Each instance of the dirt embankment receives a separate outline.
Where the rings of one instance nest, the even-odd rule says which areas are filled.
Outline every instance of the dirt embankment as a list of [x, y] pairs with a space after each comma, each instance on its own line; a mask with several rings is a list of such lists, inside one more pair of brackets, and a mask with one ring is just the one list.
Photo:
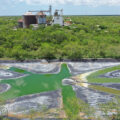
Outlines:
[[119, 59], [107, 58], [96, 58], [98, 59], [92, 58], [86, 58], [82, 59], [51, 59], [53, 60], [46, 59], [48, 60], [40, 59], [26, 60], [21, 60], [23, 61], [19, 60], [0, 60], [0, 63], [16, 63], [16, 62], [20, 63], [23, 62], [21, 63], [26, 62], [24, 63], [28, 62], [26, 63], [31, 62], [40, 62], [44, 61], [51, 62], [120, 62], [120, 57]]

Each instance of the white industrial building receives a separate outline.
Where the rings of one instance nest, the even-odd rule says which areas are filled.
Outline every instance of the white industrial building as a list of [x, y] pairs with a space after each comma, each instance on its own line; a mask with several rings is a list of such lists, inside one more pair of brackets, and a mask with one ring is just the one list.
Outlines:
[[53, 17], [52, 24], [54, 25], [55, 24], [59, 24], [61, 26], [65, 25], [64, 24], [63, 14], [63, 10], [56, 10]]

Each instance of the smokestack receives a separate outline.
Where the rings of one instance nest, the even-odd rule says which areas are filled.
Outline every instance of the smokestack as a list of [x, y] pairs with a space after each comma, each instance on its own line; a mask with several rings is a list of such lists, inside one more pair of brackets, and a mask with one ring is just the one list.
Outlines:
[[52, 6], [50, 4], [49, 9], [50, 16], [52, 16]]

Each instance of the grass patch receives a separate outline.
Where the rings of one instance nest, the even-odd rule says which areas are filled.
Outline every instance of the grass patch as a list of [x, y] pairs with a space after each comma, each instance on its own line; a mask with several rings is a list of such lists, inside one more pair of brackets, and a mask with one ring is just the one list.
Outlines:
[[[63, 85], [62, 87], [62, 79], [70, 77], [71, 75], [68, 69], [66, 64], [62, 64], [61, 69], [61, 71], [57, 74], [38, 74], [32, 73], [28, 75], [30, 76], [26, 76], [21, 78], [6, 80], [2, 80], [0, 83], [7, 83], [11, 85], [11, 89], [8, 92], [1, 94], [5, 99], [10, 99], [15, 98], [21, 96], [32, 94], [43, 92], [51, 91], [55, 90], [62, 89]], [[11, 68], [11, 70], [17, 71], [21, 72], [21, 70], [15, 68]], [[24, 72], [23, 70], [22, 72]]]
[[100, 78], [99, 76], [108, 72], [115, 71], [116, 70], [120, 70], [120, 66], [114, 66], [116, 67], [107, 68], [102, 70], [96, 71], [98, 72], [93, 73], [87, 77], [88, 82], [91, 83], [120, 83], [120, 78], [102, 78], [104, 77]]
[[71, 105], [69, 105], [68, 100], [69, 99], [76, 98], [75, 92], [73, 91], [72, 86], [63, 86], [62, 89], [63, 102], [65, 106], [64, 105], [65, 109], [67, 107], [68, 108], [69, 106], [72, 110]]
[[0, 58], [0, 60], [8, 60], [6, 61], [11, 60], [16, 60], [13, 58]]
[[89, 87], [96, 90], [108, 93], [116, 95], [120, 95], [120, 90], [116, 90], [111, 88], [101, 86], [95, 85], [90, 85]]

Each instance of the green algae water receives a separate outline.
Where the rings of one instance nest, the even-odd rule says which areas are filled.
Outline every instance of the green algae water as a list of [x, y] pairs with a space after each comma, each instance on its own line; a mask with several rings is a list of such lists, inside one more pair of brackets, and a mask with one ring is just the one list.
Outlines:
[[18, 72], [21, 72], [29, 75], [27, 76], [16, 79], [4, 80], [1, 81], [1, 83], [6, 83], [11, 85], [11, 89], [8, 91], [0, 95], [0, 96], [6, 100], [15, 98], [26, 95], [34, 94], [38, 93], [51, 91], [60, 89], [62, 90], [63, 100], [64, 101], [65, 101], [67, 97], [71, 97], [75, 96], [75, 95], [74, 91], [73, 91], [71, 86], [63, 86], [62, 84], [62, 80], [65, 78], [69, 78], [71, 75], [68, 69], [66, 64], [62, 64], [61, 67], [61, 69], [59, 73], [57, 74], [38, 74], [32, 73], [22, 70], [20, 70], [16, 68], [11, 68], [10, 70]]

